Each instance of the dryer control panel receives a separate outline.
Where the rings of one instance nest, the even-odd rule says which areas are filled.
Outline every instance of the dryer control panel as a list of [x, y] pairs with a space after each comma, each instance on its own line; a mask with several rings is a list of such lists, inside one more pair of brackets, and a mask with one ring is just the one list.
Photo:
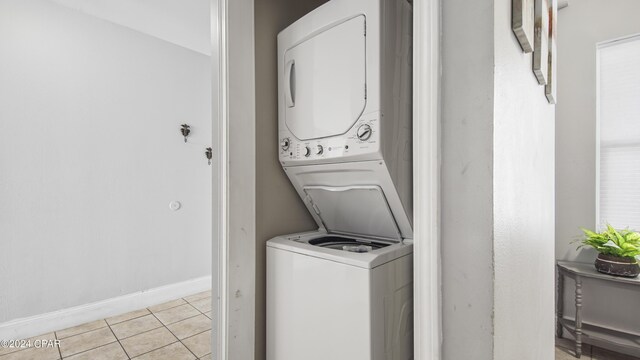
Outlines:
[[366, 155], [375, 155], [379, 153], [380, 149], [380, 127], [379, 112], [368, 116], [364, 115], [343, 135], [307, 140], [300, 140], [294, 137], [292, 133], [286, 129], [281, 129], [279, 143], [279, 159], [282, 164], [292, 165], [314, 163], [333, 162], [345, 160]]

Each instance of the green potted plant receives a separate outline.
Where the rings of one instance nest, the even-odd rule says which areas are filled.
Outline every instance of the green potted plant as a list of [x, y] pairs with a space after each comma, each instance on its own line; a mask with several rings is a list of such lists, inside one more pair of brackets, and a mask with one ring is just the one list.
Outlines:
[[599, 272], [611, 275], [627, 277], [637, 277], [640, 273], [640, 267], [638, 263], [638, 258], [640, 258], [640, 233], [629, 230], [616, 230], [611, 225], [607, 225], [606, 230], [599, 233], [585, 229], [581, 229], [584, 233], [585, 237], [578, 249], [586, 246], [590, 246], [596, 249], [599, 253], [595, 263], [595, 267]]

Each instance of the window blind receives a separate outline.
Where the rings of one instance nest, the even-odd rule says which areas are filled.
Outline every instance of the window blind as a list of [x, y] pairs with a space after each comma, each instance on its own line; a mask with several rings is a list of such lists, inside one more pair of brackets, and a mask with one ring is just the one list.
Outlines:
[[598, 50], [599, 76], [598, 80], [599, 142], [599, 226], [609, 223], [616, 228], [628, 228], [640, 231], [640, 36], [602, 46]]

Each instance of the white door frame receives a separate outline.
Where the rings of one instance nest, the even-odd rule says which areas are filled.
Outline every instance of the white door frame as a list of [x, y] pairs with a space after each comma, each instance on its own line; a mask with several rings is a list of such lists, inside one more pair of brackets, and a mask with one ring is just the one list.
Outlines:
[[228, 194], [227, 141], [228, 137], [227, 100], [227, 55], [226, 32], [226, 1], [216, 0], [211, 0], [210, 5], [211, 40], [212, 48], [211, 57], [212, 73], [212, 86], [211, 91], [212, 101], [213, 157], [212, 175], [213, 183], [212, 260], [212, 287], [215, 311], [214, 324], [212, 334], [212, 352], [214, 359], [227, 359], [227, 329], [228, 325], [227, 285], [227, 275], [228, 267], [226, 256], [228, 249], [227, 237]]
[[[214, 273], [213, 287], [217, 299], [213, 351], [216, 360], [248, 360], [254, 358], [255, 338], [255, 293], [239, 293], [240, 289], [255, 288], [255, 253], [251, 251], [240, 253], [230, 238], [237, 224], [232, 218], [239, 215], [237, 211], [230, 210], [230, 199], [235, 203], [238, 189], [230, 192], [230, 171], [237, 175], [238, 170], [229, 168], [230, 146], [236, 147], [229, 140], [231, 124], [230, 113], [234, 115], [233, 122], [244, 122], [245, 139], [253, 139], [255, 132], [255, 81], [250, 83], [255, 68], [253, 50], [241, 47], [253, 47], [254, 37], [253, 0], [211, 0], [213, 88], [214, 151], [215, 161], [214, 172], [214, 232], [214, 259], [218, 259]], [[441, 334], [440, 225], [440, 44], [440, 0], [414, 0], [413, 50], [414, 82], [413, 88], [414, 120], [413, 130], [414, 192], [414, 302], [415, 360], [436, 360], [441, 358]], [[244, 160], [249, 159], [246, 168], [249, 176], [255, 176], [255, 151], [248, 151]], [[238, 69], [243, 67], [250, 75], [230, 79], [229, 64], [234, 64], [233, 74], [238, 74]], [[241, 198], [242, 202], [253, 199], [255, 208], [255, 185]], [[235, 267], [240, 264], [250, 270], [237, 273]], [[249, 297], [249, 301], [237, 303], [237, 296]], [[233, 91], [233, 101], [229, 101], [229, 92]], [[247, 110], [254, 111], [253, 118]], [[241, 80], [247, 84], [237, 84]], [[236, 25], [229, 31], [232, 24]]]
[[217, 297], [215, 318], [216, 328], [212, 351], [218, 360], [250, 360], [255, 358], [255, 282], [256, 276], [255, 209], [256, 205], [255, 188], [255, 88], [254, 23], [253, 0], [211, 0], [212, 41], [214, 48], [212, 52], [213, 78], [214, 133], [215, 171], [219, 183], [214, 191], [217, 195], [217, 205], [214, 211], [214, 232], [219, 240], [214, 246], [214, 256], [218, 270], [213, 284]]
[[414, 216], [414, 360], [432, 360], [441, 358], [442, 326], [441, 307], [440, 244], [440, 69], [440, 0], [414, 0], [413, 45], [413, 176], [414, 192], [413, 196]]

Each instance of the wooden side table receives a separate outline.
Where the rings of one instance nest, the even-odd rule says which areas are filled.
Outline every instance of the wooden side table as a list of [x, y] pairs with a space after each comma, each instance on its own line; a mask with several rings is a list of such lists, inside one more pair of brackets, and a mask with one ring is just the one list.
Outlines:
[[[585, 343], [631, 355], [640, 357], [640, 335], [619, 330], [607, 328], [584, 322], [582, 318], [583, 304], [583, 278], [595, 279], [595, 283], [614, 282], [634, 287], [640, 292], [640, 278], [627, 278], [611, 276], [597, 272], [592, 264], [562, 261], [557, 261], [557, 300], [556, 311], [557, 315], [556, 330], [557, 337], [562, 338], [564, 328], [575, 337], [575, 345], [576, 357], [580, 359], [582, 352], [582, 344]], [[564, 298], [563, 300], [565, 277], [575, 280], [575, 321], [563, 317]]]

